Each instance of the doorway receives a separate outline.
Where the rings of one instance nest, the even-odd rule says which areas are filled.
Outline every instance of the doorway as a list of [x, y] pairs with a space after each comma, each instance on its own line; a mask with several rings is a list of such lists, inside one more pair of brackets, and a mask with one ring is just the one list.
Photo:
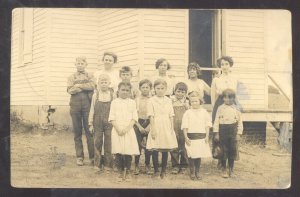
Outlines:
[[[220, 49], [218, 36], [219, 32], [217, 28], [218, 27], [217, 23], [219, 15], [217, 10], [189, 10], [189, 62], [197, 62], [201, 67], [210, 68], [214, 67], [216, 61], [216, 57], [218, 57]], [[203, 70], [201, 77], [210, 87], [212, 80], [212, 70]], [[210, 104], [211, 100], [209, 96], [205, 95], [204, 99], [206, 104]]]

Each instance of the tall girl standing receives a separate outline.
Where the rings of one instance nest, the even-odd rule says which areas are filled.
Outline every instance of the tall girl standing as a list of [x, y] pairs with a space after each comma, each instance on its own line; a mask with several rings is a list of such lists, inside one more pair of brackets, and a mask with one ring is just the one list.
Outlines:
[[[165, 177], [168, 157], [168, 151], [175, 150], [178, 146], [176, 136], [174, 129], [173, 120], [174, 112], [171, 99], [165, 96], [167, 89], [167, 83], [162, 79], [158, 79], [154, 82], [154, 86], [155, 96], [149, 99], [147, 109], [147, 113], [150, 119], [150, 130], [149, 135], [152, 137], [148, 137], [146, 148], [153, 151], [152, 153], [152, 157], [154, 169], [153, 177], [159, 177], [159, 176], [163, 179]], [[158, 152], [162, 152], [162, 167], [161, 172], [159, 175], [158, 165]]]

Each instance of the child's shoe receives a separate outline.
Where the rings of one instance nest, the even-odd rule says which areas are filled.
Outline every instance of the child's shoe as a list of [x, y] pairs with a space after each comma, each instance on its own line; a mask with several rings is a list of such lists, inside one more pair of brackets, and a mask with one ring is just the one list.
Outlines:
[[150, 165], [145, 165], [145, 173], [149, 175], [152, 175], [153, 173], [151, 170], [151, 169]]
[[140, 171], [139, 166], [137, 165], [135, 166], [134, 175], [138, 175]]
[[174, 167], [171, 172], [173, 174], [178, 174], [179, 172], [179, 168], [178, 167]]
[[83, 166], [84, 164], [83, 162], [83, 158], [77, 158], [76, 163], [78, 166]]
[[191, 180], [195, 180], [195, 178], [196, 178], [194, 173], [190, 173], [190, 178]]
[[157, 179], [161, 176], [160, 175], [159, 172], [155, 172], [152, 174], [152, 178]]
[[228, 178], [229, 176], [229, 175], [228, 171], [224, 170], [222, 170], [222, 177], [224, 178]]
[[195, 178], [198, 180], [202, 180], [202, 177], [199, 172], [195, 172]]
[[161, 180], [162, 179], [166, 178], [166, 172], [164, 171], [162, 171], [160, 175]]

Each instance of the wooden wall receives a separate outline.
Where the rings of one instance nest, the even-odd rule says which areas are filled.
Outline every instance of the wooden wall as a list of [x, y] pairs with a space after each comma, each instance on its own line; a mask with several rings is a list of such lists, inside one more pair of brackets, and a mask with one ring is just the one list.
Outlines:
[[245, 109], [266, 109], [268, 105], [267, 76], [266, 52], [265, 23], [265, 18], [264, 11], [256, 10], [222, 10], [222, 53], [233, 57], [234, 63], [233, 72], [240, 81], [238, 95], [240, 102]]

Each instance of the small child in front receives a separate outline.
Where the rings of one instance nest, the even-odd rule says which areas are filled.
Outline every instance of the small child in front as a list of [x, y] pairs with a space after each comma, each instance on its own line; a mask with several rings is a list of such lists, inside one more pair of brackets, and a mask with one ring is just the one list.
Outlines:
[[171, 157], [172, 167], [173, 169], [171, 173], [176, 174], [180, 172], [185, 168], [188, 166], [188, 159], [186, 154], [185, 145], [185, 140], [183, 132], [181, 129], [182, 119], [184, 112], [189, 109], [189, 102], [187, 99], [187, 92], [188, 88], [186, 84], [182, 82], [180, 82], [175, 85], [175, 89], [174, 93], [175, 94], [170, 97], [172, 101], [175, 116], [174, 117], [174, 129], [176, 134], [178, 146], [178, 149], [175, 150], [171, 152]]
[[[147, 110], [148, 117], [150, 118], [150, 130], [149, 135], [152, 137], [148, 137], [146, 148], [149, 150], [152, 150], [152, 157], [154, 169], [153, 177], [156, 178], [160, 176], [162, 179], [165, 177], [168, 157], [168, 152], [177, 149], [178, 146], [173, 122], [174, 112], [171, 99], [165, 96], [167, 89], [167, 84], [165, 80], [161, 79], [157, 79], [154, 83], [155, 96], [149, 99]], [[159, 175], [158, 166], [159, 166], [158, 161], [158, 152], [162, 152], [162, 162], [161, 166], [162, 166], [161, 172]]]
[[[94, 155], [95, 162], [94, 164], [98, 171], [101, 169], [101, 163], [103, 163], [105, 168], [109, 171], [112, 167], [111, 143], [111, 136], [112, 126], [110, 122], [108, 122], [108, 118], [110, 111], [110, 106], [113, 99], [113, 92], [112, 88], [109, 88], [110, 84], [110, 77], [106, 74], [100, 74], [98, 78], [97, 91], [95, 91], [93, 95], [89, 116], [89, 125], [90, 131], [94, 133], [95, 157]], [[103, 141], [104, 139], [104, 161], [102, 161], [101, 153], [102, 151]]]
[[190, 180], [196, 180], [194, 179], [201, 180], [202, 178], [200, 172], [201, 158], [211, 157], [211, 152], [208, 141], [209, 137], [209, 129], [212, 125], [211, 121], [211, 117], [205, 109], [201, 107], [203, 101], [198, 92], [192, 92], [189, 96], [191, 108], [185, 112], [183, 116], [181, 129], [183, 129], [185, 138], [185, 146], [189, 160], [190, 174]]
[[[136, 100], [137, 105], [138, 117], [138, 121], [135, 125], [135, 129], [140, 151], [144, 148], [145, 154], [145, 170], [147, 174], [150, 174], [150, 164], [151, 152], [146, 149], [146, 145], [149, 131], [150, 131], [150, 120], [148, 116], [147, 115], [147, 106], [148, 102], [151, 97], [151, 93], [152, 85], [151, 81], [147, 79], [146, 79], [139, 81], [139, 87], [141, 94]], [[135, 156], [135, 175], [139, 174], [139, 165], [140, 155], [136, 155], [138, 156]]]
[[113, 127], [112, 132], [112, 154], [116, 154], [116, 158], [118, 159], [119, 168], [122, 172], [121, 176], [123, 180], [130, 179], [130, 172], [132, 159], [132, 155], [138, 155], [140, 154], [135, 132], [133, 126], [137, 122], [138, 118], [135, 101], [129, 98], [131, 90], [131, 84], [128, 82], [120, 82], [118, 86], [118, 93], [119, 97], [112, 101], [108, 120], [112, 123]]
[[[227, 89], [223, 91], [222, 96], [224, 103], [220, 106], [219, 106], [217, 111], [216, 116], [214, 123], [213, 128], [214, 133], [216, 133], [216, 140], [220, 140], [220, 145], [223, 152], [223, 155], [221, 159], [222, 170], [222, 174], [223, 178], [227, 178], [233, 176], [234, 161], [237, 159], [238, 153], [238, 148], [237, 144], [243, 131], [243, 126], [241, 114], [234, 103], [235, 103], [235, 91], [231, 89]], [[226, 172], [226, 164], [228, 160], [228, 169]]]

